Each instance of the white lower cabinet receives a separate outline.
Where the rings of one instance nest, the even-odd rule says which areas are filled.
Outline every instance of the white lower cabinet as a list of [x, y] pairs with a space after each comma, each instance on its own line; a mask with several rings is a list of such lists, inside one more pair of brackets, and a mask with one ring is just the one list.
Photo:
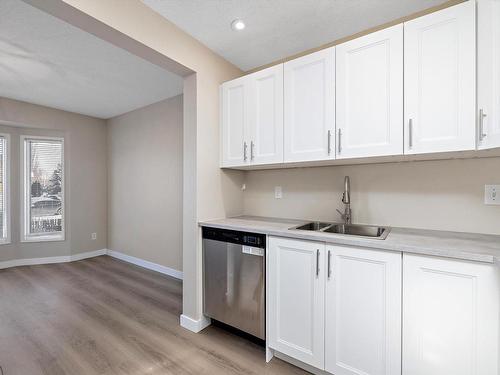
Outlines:
[[404, 254], [403, 260], [404, 285], [403, 290], [403, 375], [498, 375], [499, 335], [499, 290], [498, 265], [479, 263]]
[[268, 320], [269, 344], [271, 348], [305, 363], [320, 369], [324, 369], [324, 306], [325, 272], [323, 268], [325, 247], [324, 243], [270, 237], [268, 245]]
[[500, 275], [497, 264], [484, 263], [383, 251], [276, 237], [269, 237], [267, 278], [268, 347], [319, 370], [337, 375], [498, 375], [500, 370], [499, 360], [500, 348]]
[[326, 305], [325, 370], [336, 375], [401, 375], [401, 369], [401, 253], [327, 245], [326, 250], [327, 264]]
[[357, 374], [370, 375], [392, 375], [401, 374], [401, 254], [350, 247], [332, 246], [316, 242], [270, 237], [268, 247], [268, 344], [270, 348], [318, 369], [337, 375]]

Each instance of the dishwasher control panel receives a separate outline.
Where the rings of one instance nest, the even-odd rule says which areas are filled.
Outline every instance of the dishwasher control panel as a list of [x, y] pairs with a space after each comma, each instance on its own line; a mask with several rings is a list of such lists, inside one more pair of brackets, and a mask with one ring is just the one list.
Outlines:
[[263, 249], [266, 247], [266, 236], [263, 234], [243, 232], [216, 228], [202, 227], [202, 235], [203, 239], [209, 239], [248, 246]]

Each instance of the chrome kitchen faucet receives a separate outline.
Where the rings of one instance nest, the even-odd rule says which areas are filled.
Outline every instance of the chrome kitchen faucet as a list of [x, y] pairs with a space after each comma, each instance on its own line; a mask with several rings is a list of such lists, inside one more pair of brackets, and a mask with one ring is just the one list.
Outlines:
[[342, 198], [342, 202], [344, 205], [344, 213], [337, 209], [337, 211], [341, 216], [345, 224], [351, 224], [352, 220], [352, 214], [350, 206], [350, 180], [349, 176], [345, 176], [344, 183], [344, 190]]

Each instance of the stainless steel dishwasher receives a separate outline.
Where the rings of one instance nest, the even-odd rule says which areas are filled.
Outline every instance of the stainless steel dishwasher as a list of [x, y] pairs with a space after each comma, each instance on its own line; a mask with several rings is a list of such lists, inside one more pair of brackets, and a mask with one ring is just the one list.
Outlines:
[[265, 340], [265, 257], [266, 235], [204, 227], [202, 231], [203, 245], [203, 310], [205, 315], [257, 337]]

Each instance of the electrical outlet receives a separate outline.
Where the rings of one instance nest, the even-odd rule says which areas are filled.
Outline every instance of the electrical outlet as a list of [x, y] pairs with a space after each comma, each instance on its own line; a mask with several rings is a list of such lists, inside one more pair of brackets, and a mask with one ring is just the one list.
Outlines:
[[485, 204], [488, 205], [500, 205], [500, 185], [485, 185]]
[[280, 186], [275, 186], [275, 198], [277, 199], [281, 199], [283, 195], [282, 191], [282, 187]]
[[91, 235], [91, 239], [94, 240], [98, 239], [97, 238], [97, 233], [92, 233]]

